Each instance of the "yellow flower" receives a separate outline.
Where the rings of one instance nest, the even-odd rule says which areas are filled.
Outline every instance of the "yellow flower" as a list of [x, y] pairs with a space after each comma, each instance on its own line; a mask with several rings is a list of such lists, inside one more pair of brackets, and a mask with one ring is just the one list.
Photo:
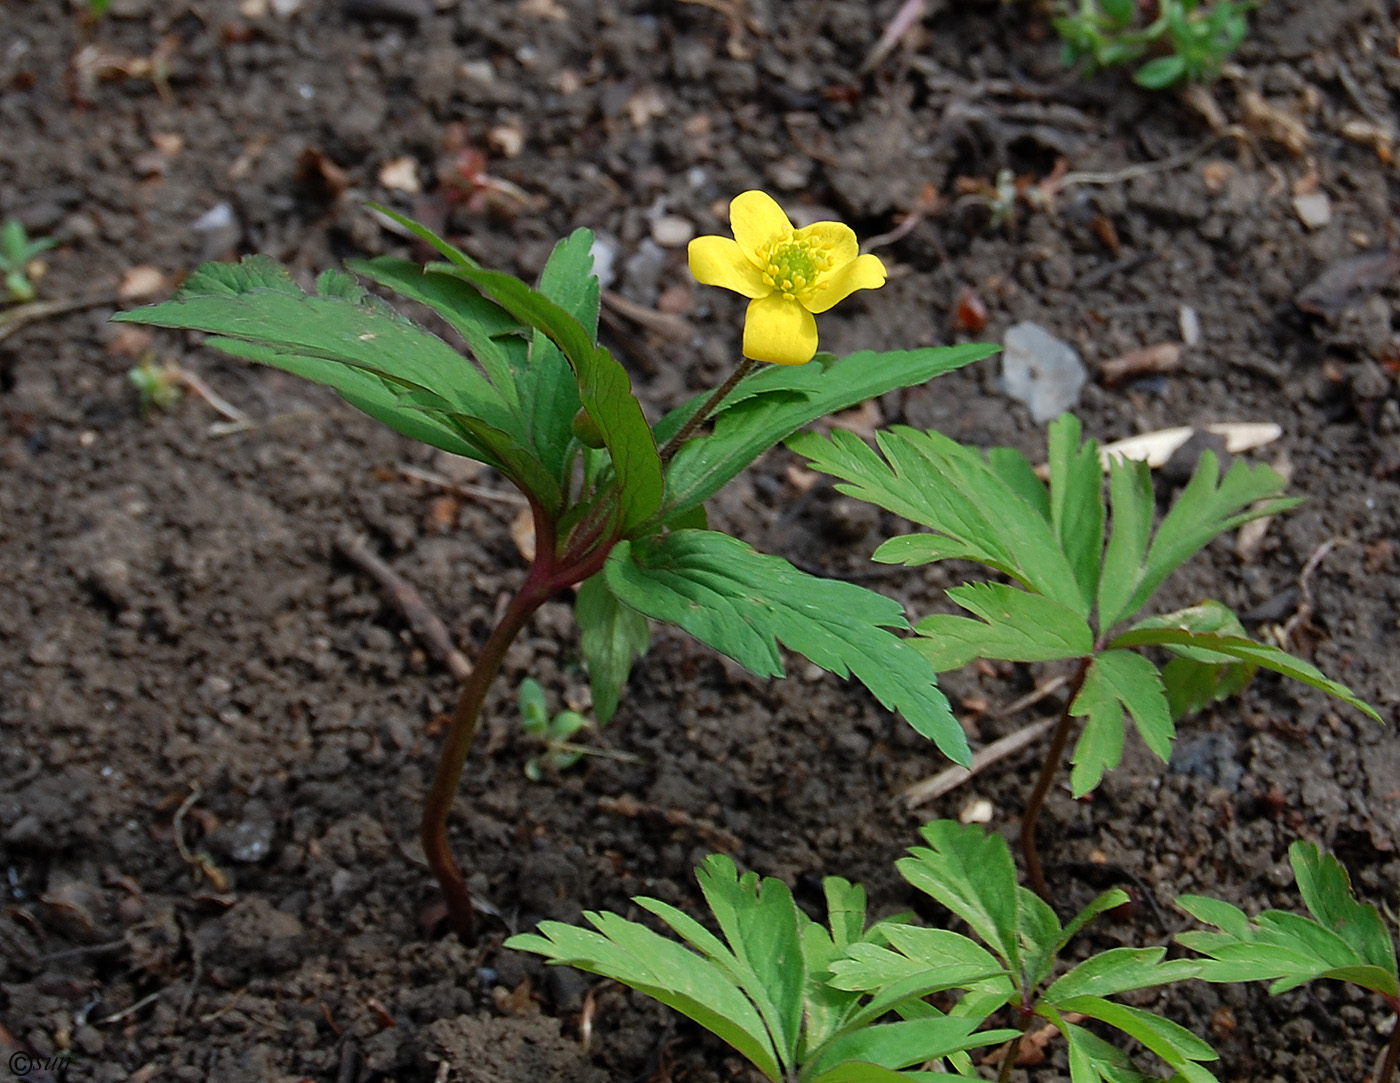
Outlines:
[[875, 255], [860, 255], [854, 231], [840, 222], [818, 222], [796, 231], [778, 204], [764, 192], [753, 190], [738, 195], [730, 204], [730, 221], [734, 239], [716, 236], [699, 237], [690, 242], [688, 252], [691, 272], [700, 283], [733, 290], [751, 299], [746, 316], [742, 350], [752, 360], [787, 365], [807, 364], [817, 352], [818, 336], [814, 314], [825, 312], [857, 289], [877, 289], [887, 280], [884, 266]]

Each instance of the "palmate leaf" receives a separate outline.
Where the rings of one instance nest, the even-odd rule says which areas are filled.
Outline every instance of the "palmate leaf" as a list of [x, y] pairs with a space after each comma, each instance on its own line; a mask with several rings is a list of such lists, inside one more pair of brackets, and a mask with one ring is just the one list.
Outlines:
[[1177, 904], [1197, 920], [1216, 927], [1220, 932], [1192, 931], [1178, 934], [1178, 942], [1208, 957], [1201, 976], [1207, 981], [1226, 982], [1267, 979], [1275, 995], [1321, 977], [1347, 981], [1371, 990], [1395, 1002], [1400, 993], [1393, 942], [1377, 909], [1356, 899], [1345, 871], [1331, 855], [1322, 854], [1314, 844], [1300, 841], [1290, 847], [1289, 855], [1299, 887], [1312, 918], [1276, 910], [1265, 911], [1251, 921], [1241, 910], [1223, 901], [1189, 895], [1178, 897]]
[[1057, 1006], [1067, 999], [1087, 995], [1103, 997], [1197, 977], [1203, 966], [1197, 961], [1182, 959], [1164, 960], [1166, 949], [1162, 947], [1142, 948], [1121, 947], [1106, 950], [1090, 957], [1061, 976], [1045, 991], [1043, 1000]]
[[[671, 522], [675, 516], [704, 502], [761, 454], [812, 421], [897, 389], [919, 384], [997, 352], [995, 345], [967, 344], [957, 346], [879, 353], [867, 350], [836, 360], [825, 354], [808, 364], [769, 376], [770, 369], [760, 373], [773, 393], [757, 394], [738, 400], [716, 418], [711, 434], [687, 441], [667, 467], [665, 501], [657, 515], [657, 522]], [[669, 416], [658, 427], [659, 442], [681, 425]]]
[[907, 1020], [854, 1029], [833, 1040], [819, 1053], [815, 1062], [803, 1075], [803, 1079], [822, 1080], [871, 1078], [846, 1069], [839, 1075], [828, 1075], [840, 1065], [865, 1062], [890, 1070], [898, 1070], [941, 1058], [968, 1049], [1000, 1043], [1016, 1036], [1018, 1032], [1007, 1029], [973, 1033], [979, 1021], [946, 1017]]
[[604, 576], [599, 572], [579, 586], [574, 612], [580, 629], [580, 646], [588, 668], [593, 695], [594, 713], [600, 725], [605, 725], [612, 719], [618, 707], [621, 690], [626, 683], [633, 661], [646, 653], [650, 643], [649, 626], [646, 617], [619, 602], [609, 589]]
[[779, 642], [837, 676], [855, 675], [887, 709], [894, 710], [956, 762], [967, 764], [970, 754], [964, 733], [952, 715], [926, 660], [908, 643], [887, 630], [907, 627], [899, 603], [853, 584], [806, 575], [778, 557], [758, 553], [743, 542], [718, 532], [678, 529], [664, 536], [621, 543], [613, 550], [604, 569], [609, 588], [620, 601], [650, 618], [672, 622], [761, 677], [783, 675]]
[[1013, 973], [1021, 974], [1017, 884], [1014, 864], [1004, 839], [998, 834], [985, 834], [979, 826], [963, 826], [951, 821], [933, 821], [920, 830], [929, 847], [911, 849], [911, 855], [896, 862], [900, 873], [911, 885], [928, 894], [961, 918]]
[[1073, 610], [1047, 597], [1004, 584], [975, 583], [949, 589], [947, 596], [980, 620], [942, 614], [929, 615], [914, 626], [920, 637], [913, 642], [938, 672], [955, 669], [976, 658], [1022, 661], [1046, 661], [1084, 656], [1093, 652], [1093, 633], [1087, 622]]
[[1095, 656], [1087, 671], [1079, 693], [1070, 706], [1071, 715], [1084, 717], [1084, 727], [1073, 753], [1072, 789], [1075, 796], [1081, 796], [1097, 786], [1105, 771], [1117, 766], [1122, 754], [1124, 735], [1124, 707], [1129, 712], [1149, 749], [1165, 762], [1170, 757], [1170, 744], [1175, 732], [1161, 680], [1155, 666], [1145, 658], [1129, 651], [1114, 649]]
[[1091, 995], [1082, 995], [1064, 1000], [1053, 1006], [1058, 1013], [1076, 1012], [1105, 1023], [1136, 1039], [1174, 1069], [1186, 1083], [1217, 1083], [1216, 1077], [1198, 1062], [1218, 1060], [1217, 1054], [1209, 1045], [1181, 1026], [1147, 1011]]
[[930, 552], [920, 557], [911, 540], [899, 539], [876, 550], [874, 560], [911, 562], [955, 556], [976, 560], [1006, 574], [1087, 620], [1090, 612], [1070, 562], [1042, 511], [1022, 496], [1019, 472], [1008, 482], [999, 471], [1007, 466], [1004, 456], [995, 468], [981, 453], [935, 433], [901, 428], [877, 434], [878, 453], [853, 434], [835, 431], [828, 439], [805, 433], [789, 443], [794, 450], [811, 460], [812, 467], [840, 479], [836, 489], [913, 520], [937, 533], [925, 542]]
[[1103, 480], [1096, 441], [1081, 442], [1081, 425], [1074, 415], [1065, 413], [1050, 425], [1048, 437], [1051, 521], [1059, 546], [1068, 558], [1082, 601], [1082, 612], [1088, 613], [1096, 602], [1102, 558], [1104, 521]]

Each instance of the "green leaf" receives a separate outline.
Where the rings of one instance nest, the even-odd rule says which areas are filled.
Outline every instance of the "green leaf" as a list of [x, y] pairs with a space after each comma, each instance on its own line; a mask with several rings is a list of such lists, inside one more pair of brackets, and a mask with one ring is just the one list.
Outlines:
[[1149, 645], [1193, 648], [1245, 661], [1284, 675], [1316, 688], [1351, 705], [1379, 723], [1384, 721], [1375, 709], [1360, 699], [1345, 685], [1327, 678], [1311, 664], [1274, 647], [1237, 636], [1197, 633], [1183, 628], [1155, 628], [1148, 622], [1143, 622], [1143, 627], [1136, 627], [1117, 637], [1110, 646], [1116, 650]]
[[589, 671], [593, 695], [594, 713], [600, 725], [608, 724], [615, 713], [634, 660], [647, 652], [650, 642], [650, 632], [646, 617], [618, 601], [609, 589], [604, 574], [596, 573], [579, 586], [575, 608], [576, 618], [580, 627], [580, 646]]
[[[992, 467], [984, 456], [937, 433], [901, 428], [877, 433], [878, 453], [852, 434], [838, 431], [825, 439], [808, 434], [789, 442], [791, 448], [809, 459], [814, 468], [841, 479], [837, 490], [906, 517], [950, 539], [947, 553], [982, 562], [1087, 619], [1089, 612], [1069, 561], [1039, 508], [1030, 503]], [[889, 561], [892, 550], [885, 549], [880, 558]]]
[[[572, 314], [512, 276], [471, 266], [445, 264], [428, 267], [462, 277], [484, 292], [509, 313], [538, 330], [558, 348], [573, 370], [580, 403], [597, 425], [613, 463], [619, 486], [620, 513], [619, 530], [624, 536], [632, 532], [655, 512], [661, 503], [664, 485], [658, 452], [625, 370], [606, 349], [596, 346], [590, 333]], [[577, 408], [562, 410], [558, 401], [533, 416], [537, 425], [560, 423], [559, 441], [572, 440], [571, 424]], [[516, 373], [523, 403], [536, 391], [524, 373]], [[552, 388], [563, 374], [549, 372], [546, 361], [538, 376]], [[537, 427], [534, 439], [539, 440], [544, 430]]]
[[555, 922], [541, 922], [538, 935], [521, 933], [508, 939], [505, 946], [542, 955], [551, 961], [617, 980], [689, 1017], [725, 1041], [753, 1063], [769, 1080], [780, 1081], [784, 1075], [762, 1017], [737, 985], [718, 968], [676, 943], [641, 925], [609, 913], [585, 912], [585, 918], [599, 930], [595, 932]]
[[1146, 462], [1113, 457], [1109, 469], [1110, 500], [1112, 512], [1112, 531], [1104, 554], [1097, 601], [1100, 632], [1105, 632], [1125, 615], [1128, 602], [1138, 583], [1138, 574], [1145, 558], [1153, 517], [1153, 494], [1149, 468]]
[[1187, 1083], [1217, 1083], [1214, 1076], [1197, 1062], [1219, 1059], [1209, 1045], [1181, 1026], [1144, 1010], [1131, 1007], [1097, 997], [1087, 995], [1067, 999], [1056, 1006], [1060, 1012], [1077, 1012], [1106, 1023], [1135, 1038], [1179, 1073]]
[[1060, 547], [1068, 559], [1080, 592], [1083, 614], [1091, 612], [1096, 599], [1103, 553], [1104, 503], [1103, 498], [1103, 473], [1096, 440], [1080, 444], [1081, 430], [1079, 420], [1067, 412], [1051, 424], [1049, 431], [1049, 455], [1051, 522]]
[[1186, 75], [1187, 65], [1186, 59], [1177, 53], [1153, 59], [1138, 69], [1134, 76], [1134, 81], [1144, 88], [1158, 90], [1163, 89], [1182, 79]]
[[1145, 559], [1136, 576], [1136, 586], [1123, 608], [1124, 613], [1137, 612], [1167, 576], [1215, 537], [1251, 520], [1278, 513], [1301, 502], [1297, 499], [1270, 499], [1286, 487], [1286, 480], [1265, 465], [1252, 466], [1241, 460], [1236, 461], [1223, 480], [1219, 479], [1218, 461], [1211, 451], [1202, 454], [1195, 472], [1158, 528]]
[[1120, 947], [1106, 950], [1085, 960], [1057, 979], [1043, 994], [1043, 1000], [1054, 1005], [1060, 1005], [1066, 1000], [1085, 995], [1103, 997], [1193, 978], [1201, 972], [1201, 963], [1184, 959], [1164, 961], [1166, 949], [1161, 947], [1145, 948]]
[[1108, 650], [1096, 656], [1087, 671], [1083, 686], [1070, 707], [1072, 715], [1085, 717], [1084, 729], [1073, 753], [1072, 791], [1079, 797], [1096, 787], [1105, 770], [1115, 767], [1121, 757], [1123, 738], [1123, 708], [1127, 708], [1147, 746], [1165, 762], [1169, 757], [1174, 728], [1157, 668], [1143, 656], [1124, 650]]
[[503, 398], [514, 408], [519, 409], [519, 400], [512, 373], [516, 358], [523, 358], [526, 351], [520, 323], [470, 285], [452, 276], [428, 274], [417, 264], [407, 260], [386, 256], [372, 259], [350, 259], [345, 264], [350, 270], [402, 295], [434, 309], [460, 334]]
[[848, 1032], [835, 1039], [822, 1049], [815, 1064], [806, 1069], [816, 1078], [845, 1062], [867, 1062], [891, 1069], [899, 1069], [941, 1058], [958, 1051], [999, 1043], [1017, 1035], [1015, 1030], [997, 1030], [973, 1034], [977, 1021], [946, 1017], [903, 1021], [866, 1027]]
[[803, 1011], [803, 995], [806, 977], [797, 910], [787, 885], [770, 877], [761, 882], [752, 872], [739, 879], [733, 861], [723, 855], [710, 855], [696, 871], [701, 889], [731, 948], [753, 979], [740, 982], [765, 1021], [782, 1063], [789, 1069], [795, 1065]]
[[1290, 846], [1289, 855], [1299, 889], [1308, 910], [1320, 923], [1341, 938], [1368, 964], [1395, 975], [1397, 969], [1394, 945], [1376, 906], [1360, 903], [1353, 894], [1347, 872], [1331, 854], [1322, 854], [1313, 842], [1297, 841]]
[[920, 830], [930, 848], [911, 848], [911, 855], [896, 862], [900, 873], [911, 885], [927, 893], [965, 921], [1013, 973], [1021, 973], [1017, 907], [1018, 901], [1015, 868], [1005, 841], [997, 834], [985, 835], [980, 827], [960, 825], [951, 821], [932, 821]]
[[1093, 652], [1093, 633], [1086, 621], [1073, 610], [1049, 598], [1004, 584], [974, 583], [949, 589], [948, 597], [980, 620], [935, 613], [914, 625], [921, 638], [914, 643], [938, 672], [956, 668], [978, 657], [1022, 661], [1044, 661], [1085, 656]]
[[[236, 264], [207, 264], [193, 272], [171, 301], [114, 316], [114, 320], [201, 331], [218, 337], [213, 344], [225, 349], [235, 341], [256, 348], [258, 359], [364, 398], [364, 379], [340, 375], [347, 370], [371, 374], [399, 389], [428, 391], [459, 411], [524, 442], [518, 422], [508, 403], [473, 364], [438, 338], [419, 329], [339, 272], [327, 272], [318, 279], [316, 294], [306, 295], [280, 266], [268, 257], [257, 255]], [[307, 361], [334, 362], [332, 366], [308, 364]]]
[[547, 699], [542, 686], [534, 678], [526, 677], [521, 682], [517, 692], [524, 731], [533, 736], [542, 737], [548, 728], [549, 722]]
[[852, 584], [806, 575], [778, 557], [761, 554], [737, 539], [711, 531], [681, 530], [616, 546], [604, 568], [609, 588], [620, 601], [648, 617], [672, 622], [762, 677], [783, 675], [778, 642], [838, 676], [855, 675], [886, 708], [896, 711], [956, 762], [966, 763], [970, 755], [964, 733], [952, 715], [928, 664], [910, 644], [886, 630], [906, 626], [899, 603]]
[[[580, 383], [573, 378], [568, 361], [543, 330], [535, 330], [528, 366], [519, 366], [516, 375], [526, 414], [528, 428], [544, 462], [556, 471], [562, 483], [571, 460], [569, 453], [572, 422], [581, 405]], [[538, 291], [579, 323], [591, 342], [596, 342], [600, 292], [598, 280], [593, 274], [592, 232], [581, 228], [556, 245], [541, 274]], [[632, 396], [628, 380], [627, 395]]]
[[1155, 1077], [1149, 1077], [1138, 1071], [1125, 1053], [1082, 1027], [1066, 1023], [1060, 1026], [1067, 1039], [1072, 1083], [1096, 1083], [1101, 1079], [1107, 1083], [1155, 1083]]
[[882, 353], [863, 351], [839, 360], [816, 360], [803, 367], [815, 375], [800, 378], [813, 381], [802, 395], [761, 395], [738, 403], [717, 416], [711, 435], [688, 441], [668, 466], [666, 499], [657, 520], [667, 522], [675, 515], [705, 501], [762, 453], [810, 422], [897, 389], [919, 384], [997, 352], [995, 346], [981, 344], [964, 345]]

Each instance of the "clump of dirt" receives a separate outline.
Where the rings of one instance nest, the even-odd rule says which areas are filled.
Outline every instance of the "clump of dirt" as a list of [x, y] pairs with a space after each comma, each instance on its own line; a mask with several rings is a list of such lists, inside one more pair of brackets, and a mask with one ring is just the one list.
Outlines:
[[[512, 651], [462, 788], [453, 843], [497, 917], [473, 946], [433, 934], [434, 887], [416, 845], [416, 818], [455, 685], [335, 539], [356, 534], [433, 604], [469, 657], [523, 572], [509, 528], [516, 511], [500, 479], [401, 441], [320, 389], [216, 355], [191, 338], [107, 324], [157, 272], [162, 292], [200, 261], [266, 251], [308, 279], [346, 256], [409, 250], [363, 208], [372, 198], [430, 221], [486, 262], [529, 275], [573, 226], [593, 227], [614, 253], [605, 332], [656, 412], [727, 374], [738, 349], [739, 299], [692, 286], [680, 237], [719, 231], [731, 195], [764, 186], [796, 213], [848, 219], [893, 268], [889, 284], [823, 319], [823, 345], [838, 352], [991, 338], [1028, 319], [1073, 344], [1091, 374], [1076, 412], [1098, 438], [1217, 420], [1276, 421], [1284, 437], [1262, 451], [1309, 500], [1244, 553], [1224, 539], [1169, 584], [1164, 606], [1218, 597], [1395, 718], [1399, 451], [1396, 274], [1381, 272], [1398, 190], [1386, 134], [1400, 89], [1392, 20], [1380, 0], [1278, 1], [1257, 12], [1235, 76], [1212, 91], [1224, 128], [1184, 98], [1140, 92], [1115, 73], [1085, 81], [1060, 71], [1048, 25], [1023, 5], [938, 5], [873, 72], [860, 67], [899, 5], [892, 0], [696, 5], [279, 0], [170, 5], [114, 0], [105, 20], [0, 11], [0, 214], [54, 239], [39, 296], [75, 306], [25, 323], [0, 310], [0, 868], [0, 1047], [71, 1060], [65, 1077], [92, 1081], [750, 1079], [731, 1052], [636, 996], [499, 948], [509, 931], [650, 895], [696, 908], [692, 867], [713, 848], [788, 882], [814, 911], [825, 873], [866, 882], [880, 914], [918, 905], [891, 867], [922, 821], [990, 799], [996, 829], [1012, 833], [1037, 756], [1031, 751], [930, 805], [909, 810], [899, 792], [943, 766], [933, 749], [859, 690], [792, 661], [786, 681], [756, 681], [677, 632], [661, 631], [600, 743], [640, 762], [597, 758], [538, 785], [525, 780], [512, 689], [528, 673], [559, 703], [587, 698], [569, 606], [551, 602]], [[1244, 695], [1187, 722], [1169, 767], [1135, 744], [1090, 801], [1054, 794], [1041, 824], [1048, 870], [1068, 906], [1119, 883], [1147, 902], [1099, 941], [1158, 944], [1185, 925], [1170, 900], [1185, 890], [1219, 895], [1248, 908], [1297, 907], [1285, 849], [1302, 836], [1336, 850], [1366, 899], [1393, 901], [1400, 879], [1400, 747], [1396, 736], [1304, 688], [1262, 676]], [[1270, 1000], [1259, 986], [1173, 988], [1154, 1004], [1219, 1047], [1221, 1079], [1362, 1078], [1382, 1041], [1379, 1005], [1331, 983]], [[773, 452], [714, 503], [712, 522], [812, 569], [866, 578], [873, 546], [904, 525], [845, 502], [823, 482], [799, 491], [788, 453]], [[1000, 392], [994, 361], [881, 401], [856, 423], [907, 423], [1039, 455], [1044, 431]], [[949, 675], [945, 686], [980, 744], [1031, 720], [996, 713], [1046, 675], [1034, 667], [987, 666]], [[232, 424], [197, 393], [143, 417], [125, 373], [147, 354], [191, 372], [248, 419]], [[935, 566], [871, 579], [919, 616], [940, 605], [953, 571]], [[1099, 379], [1106, 362], [1163, 342], [1180, 346], [1179, 366], [1126, 382]], [[986, 193], [1007, 168], [1024, 195], [994, 222]]]

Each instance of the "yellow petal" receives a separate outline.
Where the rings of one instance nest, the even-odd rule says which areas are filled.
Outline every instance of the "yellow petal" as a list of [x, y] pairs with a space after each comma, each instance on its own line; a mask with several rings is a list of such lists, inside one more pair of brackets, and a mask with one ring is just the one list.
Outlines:
[[854, 231], [842, 222], [824, 221], [811, 224], [796, 232], [795, 240], [814, 239], [827, 249], [833, 260], [832, 267], [839, 268], [857, 259], [859, 252], [858, 242]]
[[746, 257], [739, 244], [730, 239], [716, 236], [703, 236], [691, 240], [688, 247], [689, 266], [692, 274], [700, 284], [716, 286], [732, 290], [752, 299], [765, 296], [773, 290], [763, 282], [759, 268]]
[[848, 264], [823, 277], [819, 284], [820, 288], [813, 291], [805, 306], [813, 313], [825, 312], [855, 291], [861, 289], [873, 289], [881, 287], [886, 282], [886, 271], [879, 258], [871, 254], [860, 256]]
[[783, 365], [800, 365], [809, 362], [815, 355], [819, 343], [815, 318], [797, 301], [777, 294], [752, 300], [747, 311], [742, 348], [745, 356], [754, 360]]
[[748, 257], [756, 262], [756, 251], [776, 236], [785, 236], [792, 232], [792, 225], [787, 216], [773, 199], [763, 191], [751, 190], [740, 194], [730, 202], [730, 225], [736, 241]]

